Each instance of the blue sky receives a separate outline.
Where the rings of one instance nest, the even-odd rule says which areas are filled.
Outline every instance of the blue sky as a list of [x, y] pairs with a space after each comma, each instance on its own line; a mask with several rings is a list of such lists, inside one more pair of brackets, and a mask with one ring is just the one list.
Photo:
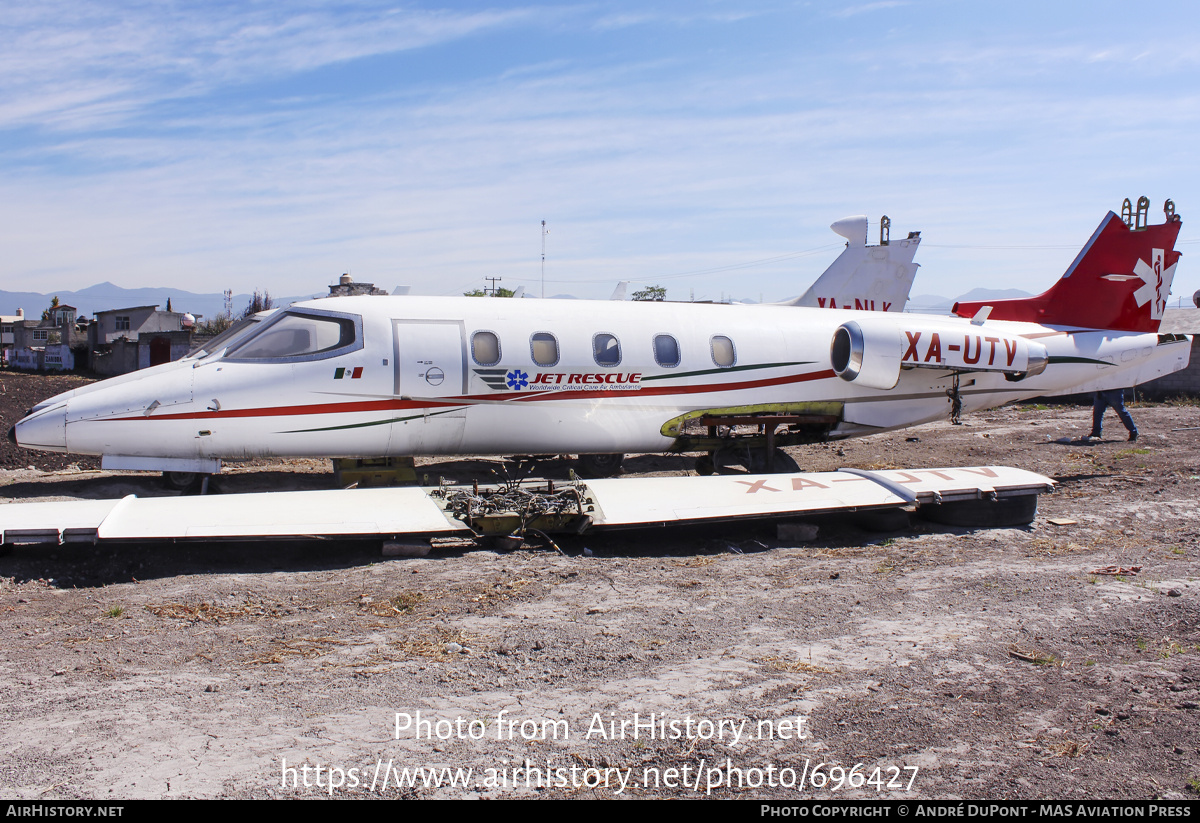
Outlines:
[[842, 242], [827, 225], [848, 214], [890, 215], [893, 236], [923, 231], [915, 293], [959, 294], [977, 286], [1040, 291], [1062, 272], [1103, 216], [1127, 197], [1150, 196], [1155, 223], [1168, 196], [1185, 219], [1175, 294], [1189, 297], [1200, 285], [1200, 7], [1190, 3], [977, 3], [923, 0], [854, 3], [773, 1], [509, 5], [364, 2], [212, 2], [43, 0], [0, 5], [0, 215], [4, 239], [3, 289], [64, 291], [108, 280], [125, 287], [166, 285], [202, 292], [264, 288], [277, 295], [318, 293], [345, 271], [390, 290], [403, 283], [424, 294], [454, 294], [484, 285], [484, 276], [540, 294], [541, 220], [547, 220], [546, 292], [605, 298], [620, 279], [667, 286], [669, 297], [779, 299], [800, 293], [837, 254]]

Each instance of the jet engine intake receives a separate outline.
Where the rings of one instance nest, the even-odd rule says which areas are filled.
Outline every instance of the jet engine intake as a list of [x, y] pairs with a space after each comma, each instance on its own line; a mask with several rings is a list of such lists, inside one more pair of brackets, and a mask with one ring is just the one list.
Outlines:
[[995, 333], [983, 326], [974, 326], [968, 329], [956, 324], [918, 323], [906, 318], [901, 321], [849, 321], [836, 329], [831, 342], [831, 362], [834, 372], [846, 381], [876, 389], [892, 389], [897, 383], [902, 369], [913, 368], [939, 369], [960, 372], [1000, 372], [1010, 380], [1019, 380], [1044, 372], [1049, 358], [1045, 345], [1019, 336]]
[[835, 330], [831, 344], [831, 361], [834, 372], [845, 381], [876, 389], [892, 389], [897, 384], [901, 368], [899, 336], [896, 328], [890, 325], [864, 324], [857, 321], [848, 321]]

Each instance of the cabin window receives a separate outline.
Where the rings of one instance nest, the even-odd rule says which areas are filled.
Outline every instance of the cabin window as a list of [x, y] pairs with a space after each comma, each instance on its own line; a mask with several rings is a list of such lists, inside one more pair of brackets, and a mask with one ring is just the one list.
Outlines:
[[497, 364], [501, 358], [500, 342], [496, 334], [489, 331], [478, 331], [472, 335], [472, 356], [476, 363], [482, 366], [491, 366]]
[[559, 360], [559, 350], [557, 340], [553, 334], [541, 332], [532, 335], [530, 341], [532, 361], [539, 366], [548, 367], [556, 365]]
[[729, 337], [723, 336], [713, 336], [711, 340], [712, 360], [718, 366], [724, 368], [730, 367], [734, 364], [736, 359], [735, 350], [733, 342]]
[[292, 312], [279, 315], [278, 321], [269, 323], [228, 352], [227, 358], [238, 360], [318, 359], [362, 347], [356, 332], [359, 321], [347, 316], [331, 316]]
[[654, 337], [653, 345], [655, 361], [661, 367], [673, 368], [680, 364], [680, 350], [676, 338], [667, 334], [661, 334]]
[[598, 333], [593, 338], [593, 351], [595, 363], [603, 367], [617, 367], [621, 361], [620, 345], [616, 336], [606, 333]]

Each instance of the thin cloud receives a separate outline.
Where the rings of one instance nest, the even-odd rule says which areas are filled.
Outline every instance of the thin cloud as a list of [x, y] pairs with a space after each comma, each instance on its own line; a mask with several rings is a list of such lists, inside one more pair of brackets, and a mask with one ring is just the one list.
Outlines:
[[853, 6], [831, 12], [830, 16], [843, 19], [863, 14], [871, 13], [883, 10], [911, 5], [907, 0], [879, 0], [879, 2], [875, 2]]
[[105, 104], [115, 126], [121, 113], [142, 109], [165, 98], [202, 95], [216, 88], [283, 77], [365, 57], [417, 49], [461, 39], [483, 31], [514, 25], [530, 17], [530, 9], [462, 13], [420, 10], [403, 12], [371, 5], [330, 8], [324, 6], [268, 8], [232, 6], [217, 14], [209, 6], [147, 6], [131, 9], [61, 0], [37, 4], [37, 12], [26, 11], [6, 21], [8, 41], [0, 56], [0, 95], [8, 101], [0, 112], [0, 127], [31, 123], [61, 127], [89, 128], [95, 124], [95, 109], [76, 120], [71, 116], [82, 108]]

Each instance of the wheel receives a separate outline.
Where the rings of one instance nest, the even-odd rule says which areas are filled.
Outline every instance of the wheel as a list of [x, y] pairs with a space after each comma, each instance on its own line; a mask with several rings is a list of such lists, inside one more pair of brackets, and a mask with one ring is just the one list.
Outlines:
[[999, 498], [995, 500], [970, 500], [920, 506], [918, 512], [923, 518], [946, 525], [975, 528], [1000, 528], [1027, 525], [1032, 522], [1037, 512], [1037, 494], [1029, 494], [1012, 497]]
[[623, 454], [581, 454], [578, 458], [576, 470], [579, 475], [586, 478], [600, 478], [613, 477], [621, 472], [624, 456]]
[[177, 471], [164, 471], [162, 474], [162, 482], [165, 487], [172, 490], [181, 491], [187, 489], [199, 480], [203, 476], [197, 473]]
[[709, 476], [717, 473], [712, 454], [703, 454], [695, 460], [695, 470], [698, 475], [703, 476]]
[[[766, 450], [753, 448], [746, 446], [727, 446], [716, 451], [712, 459], [718, 474], [735, 474], [746, 473], [757, 474], [768, 473]], [[795, 473], [801, 470], [793, 458], [781, 449], [775, 448], [773, 455], [771, 473]]]

